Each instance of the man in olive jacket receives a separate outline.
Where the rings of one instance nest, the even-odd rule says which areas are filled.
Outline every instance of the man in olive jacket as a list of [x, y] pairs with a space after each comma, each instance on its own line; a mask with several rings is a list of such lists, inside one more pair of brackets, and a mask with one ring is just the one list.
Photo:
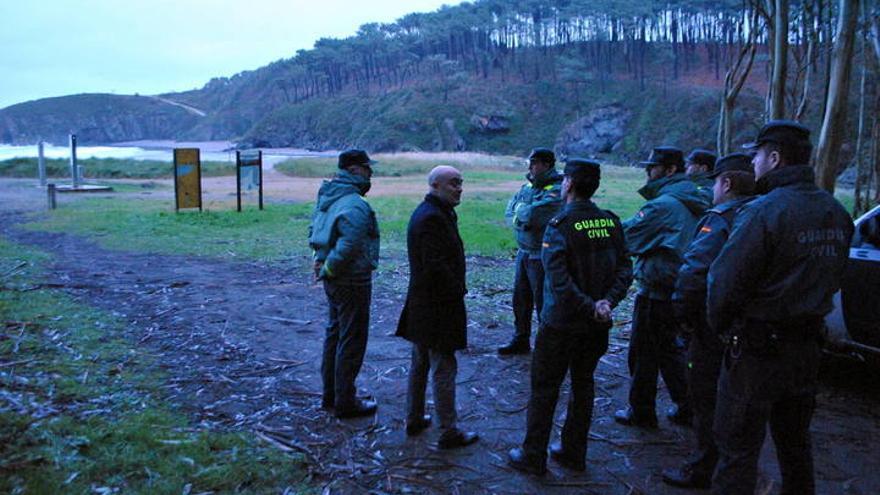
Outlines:
[[526, 177], [527, 181], [509, 202], [505, 215], [515, 232], [519, 250], [516, 257], [513, 303], [515, 333], [510, 343], [498, 349], [499, 354], [505, 355], [516, 354], [527, 354], [530, 350], [531, 325], [533, 310], [537, 311], [539, 318], [542, 311], [544, 271], [541, 260], [541, 244], [547, 224], [562, 206], [561, 189], [562, 176], [555, 168], [555, 155], [552, 150], [545, 148], [534, 148], [529, 157], [529, 172]]
[[373, 162], [364, 151], [353, 149], [340, 153], [338, 163], [339, 172], [332, 180], [324, 182], [319, 190], [310, 230], [309, 243], [314, 252], [314, 268], [316, 277], [323, 281], [329, 309], [321, 369], [323, 384], [322, 408], [335, 410], [336, 417], [343, 418], [371, 415], [376, 411], [376, 401], [357, 399], [355, 381], [360, 370], [367, 345], [373, 270], [377, 267], [379, 252], [379, 229], [373, 210], [363, 197], [369, 189]]
[[635, 259], [634, 275], [640, 287], [635, 301], [628, 358], [629, 369], [632, 379], [629, 397], [629, 407], [615, 412], [615, 420], [621, 424], [646, 427], [657, 427], [655, 404], [657, 388], [658, 370], [662, 375], [675, 406], [668, 412], [671, 420], [681, 424], [689, 424], [691, 420], [687, 400], [684, 353], [671, 301], [677, 274], [683, 260], [683, 254], [691, 239], [698, 220], [711, 205], [708, 198], [698, 190], [696, 185], [685, 176], [683, 154], [680, 149], [672, 147], [659, 147], [654, 149], [648, 161], [640, 164], [646, 168], [647, 184], [638, 191], [648, 202], [634, 216], [624, 222], [627, 250]]
[[457, 416], [455, 403], [457, 364], [454, 352], [467, 347], [467, 321], [464, 297], [466, 293], [464, 246], [459, 235], [455, 208], [460, 202], [462, 190], [462, 176], [454, 167], [438, 166], [431, 171], [428, 178], [430, 191], [411, 216], [407, 234], [407, 245], [410, 268], [410, 277], [407, 298], [399, 322], [396, 334], [413, 343], [407, 396], [407, 436], [417, 435], [431, 425], [431, 416], [425, 414], [425, 394], [429, 370], [433, 370], [432, 382], [435, 406], [442, 432], [437, 446], [446, 449], [470, 445], [478, 440], [476, 433], [460, 431], [457, 427]]

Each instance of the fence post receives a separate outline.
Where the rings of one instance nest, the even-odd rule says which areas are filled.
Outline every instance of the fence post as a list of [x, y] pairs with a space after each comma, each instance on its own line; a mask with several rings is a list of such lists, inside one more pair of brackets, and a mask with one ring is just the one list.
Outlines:
[[56, 200], [56, 187], [54, 183], [50, 183], [47, 187], [47, 192], [48, 208], [51, 210], [55, 210], [57, 205]]

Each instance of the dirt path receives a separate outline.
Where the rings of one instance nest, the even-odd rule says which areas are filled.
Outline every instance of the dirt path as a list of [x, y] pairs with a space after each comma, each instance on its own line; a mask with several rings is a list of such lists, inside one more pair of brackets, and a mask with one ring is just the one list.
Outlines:
[[[276, 264], [234, 262], [105, 250], [88, 240], [75, 236], [22, 230], [16, 226], [17, 214], [0, 213], [0, 233], [14, 242], [35, 246], [54, 255], [51, 283], [65, 284], [66, 290], [86, 303], [109, 310], [127, 322], [128, 338], [168, 371], [168, 400], [186, 409], [196, 422], [208, 427], [251, 431], [285, 448], [305, 453], [316, 482], [329, 487], [333, 493], [609, 493], [690, 493], [665, 487], [659, 480], [659, 470], [679, 464], [692, 442], [690, 431], [661, 420], [661, 429], [651, 432], [616, 427], [610, 415], [624, 404], [627, 388], [626, 331], [618, 332], [597, 371], [596, 405], [587, 474], [577, 475], [549, 463], [551, 472], [542, 480], [513, 472], [504, 465], [505, 452], [522, 440], [528, 387], [528, 358], [498, 358], [494, 349], [512, 334], [508, 324], [497, 324], [499, 312], [509, 311], [509, 293], [494, 293], [474, 286], [469, 297], [471, 346], [459, 355], [459, 413], [462, 427], [478, 431], [483, 438], [477, 445], [455, 452], [438, 451], [433, 445], [437, 437], [436, 427], [411, 440], [403, 433], [404, 405], [409, 348], [405, 342], [392, 336], [404, 294], [407, 267], [382, 272], [376, 279], [368, 353], [358, 382], [364, 393], [376, 396], [380, 407], [376, 417], [342, 422], [319, 410], [319, 367], [325, 308], [323, 290], [308, 281], [307, 260], [299, 258]], [[813, 426], [820, 493], [880, 494], [880, 457], [876, 456], [880, 411], [876, 385], [860, 385], [843, 371], [832, 384], [824, 384]], [[778, 472], [769, 446], [761, 463], [769, 493], [778, 493]], [[485, 270], [505, 261], [469, 258], [470, 266]], [[395, 266], [400, 260], [385, 259], [384, 266]], [[664, 392], [662, 408], [669, 404]]]

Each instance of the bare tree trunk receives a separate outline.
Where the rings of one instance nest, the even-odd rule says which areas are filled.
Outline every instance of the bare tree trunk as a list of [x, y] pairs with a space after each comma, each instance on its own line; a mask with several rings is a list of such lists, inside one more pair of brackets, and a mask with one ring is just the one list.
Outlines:
[[840, 16], [838, 26], [838, 35], [834, 48], [833, 62], [825, 114], [817, 148], [816, 171], [816, 183], [826, 191], [833, 192], [836, 179], [839, 153], [845, 131], [847, 104], [847, 99], [859, 6], [859, 0], [840, 0]]
[[785, 119], [785, 86], [787, 75], [788, 22], [789, 0], [775, 0], [773, 52], [773, 70], [771, 84], [770, 119]]
[[[865, 124], [865, 91], [867, 68], [867, 27], [866, 25], [862, 38], [861, 63], [862, 61], [859, 96], [859, 114], [857, 139], [855, 155], [856, 161], [856, 175], [854, 197], [854, 209], [853, 214], [856, 218], [862, 213], [867, 210], [870, 203], [870, 185], [868, 185], [868, 193], [863, 197], [862, 190], [865, 180], [869, 174], [867, 163], [863, 156], [862, 150], [863, 144], [863, 136]], [[862, 15], [864, 20], [864, 4]]]
[[[717, 141], [717, 149], [720, 156], [729, 155], [733, 131], [733, 112], [737, 98], [749, 74], [755, 58], [757, 46], [758, 26], [758, 13], [754, 9], [751, 16], [749, 36], [741, 49], [734, 65], [727, 70], [725, 77], [725, 82], [721, 100]], [[745, 66], [742, 65], [745, 60]]]

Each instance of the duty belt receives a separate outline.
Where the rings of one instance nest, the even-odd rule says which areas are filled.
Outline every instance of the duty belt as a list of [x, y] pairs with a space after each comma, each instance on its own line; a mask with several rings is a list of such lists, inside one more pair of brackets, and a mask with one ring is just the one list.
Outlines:
[[783, 322], [773, 322], [750, 319], [735, 325], [725, 343], [731, 350], [732, 354], [737, 355], [741, 350], [746, 349], [762, 353], [774, 353], [778, 351], [779, 345], [787, 343], [800, 343], [819, 339], [823, 321], [821, 317], [796, 318]]

